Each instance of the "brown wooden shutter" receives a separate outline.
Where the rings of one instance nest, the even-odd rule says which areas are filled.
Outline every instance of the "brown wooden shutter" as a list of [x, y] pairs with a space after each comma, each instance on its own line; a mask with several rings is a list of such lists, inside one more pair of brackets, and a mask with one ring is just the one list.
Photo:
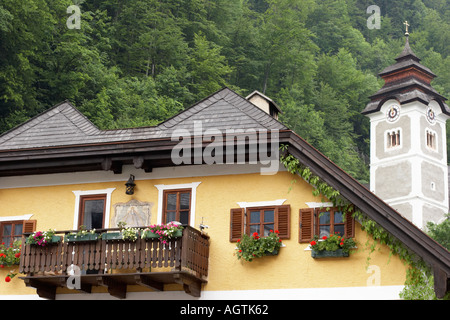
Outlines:
[[345, 227], [345, 237], [348, 238], [353, 238], [355, 235], [355, 220], [352, 216], [352, 214], [351, 212], [347, 212], [346, 214]]
[[282, 239], [289, 239], [290, 237], [290, 205], [284, 205], [276, 207], [275, 222], [275, 229], [279, 231], [279, 232], [278, 236]]
[[236, 208], [230, 210], [230, 242], [235, 242], [242, 237], [242, 235], [244, 232], [244, 225], [245, 213], [244, 208]]
[[36, 229], [36, 220], [25, 220], [27, 221], [23, 221], [23, 233], [30, 233], [35, 231]]
[[314, 236], [314, 209], [312, 208], [308, 208], [306, 209], [300, 209], [299, 218], [299, 242], [302, 243], [309, 243]]

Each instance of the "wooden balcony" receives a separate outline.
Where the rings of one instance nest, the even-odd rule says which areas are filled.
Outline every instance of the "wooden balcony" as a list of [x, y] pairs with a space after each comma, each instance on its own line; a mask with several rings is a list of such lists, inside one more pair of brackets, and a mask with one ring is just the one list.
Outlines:
[[[158, 238], [146, 239], [139, 238], [136, 242], [121, 240], [104, 240], [99, 236], [96, 240], [77, 242], [62, 241], [42, 247], [37, 245], [22, 245], [19, 272], [26, 274], [22, 278], [27, 286], [35, 287], [40, 298], [55, 299], [57, 287], [66, 287], [86, 293], [91, 293], [92, 286], [105, 286], [111, 295], [120, 298], [126, 298], [127, 286], [132, 285], [137, 285], [157, 291], [163, 291], [166, 284], [180, 284], [186, 293], [196, 297], [200, 297], [202, 284], [207, 282], [209, 250], [209, 237], [187, 225], [183, 230], [181, 237], [173, 238], [166, 244], [161, 243]], [[117, 231], [120, 229], [104, 229], [96, 232]], [[71, 231], [61, 231], [55, 234], [63, 236]]]

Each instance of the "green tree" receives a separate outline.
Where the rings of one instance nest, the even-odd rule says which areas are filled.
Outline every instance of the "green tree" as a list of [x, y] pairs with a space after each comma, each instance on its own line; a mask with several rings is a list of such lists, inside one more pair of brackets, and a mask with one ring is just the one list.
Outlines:
[[212, 42], [208, 41], [204, 35], [200, 34], [194, 34], [194, 46], [191, 51], [188, 62], [188, 67], [190, 75], [190, 81], [189, 86], [190, 90], [194, 95], [195, 99], [199, 100], [213, 93], [223, 87], [227, 85], [227, 77], [232, 71], [227, 62], [225, 56], [221, 55], [221, 47]]

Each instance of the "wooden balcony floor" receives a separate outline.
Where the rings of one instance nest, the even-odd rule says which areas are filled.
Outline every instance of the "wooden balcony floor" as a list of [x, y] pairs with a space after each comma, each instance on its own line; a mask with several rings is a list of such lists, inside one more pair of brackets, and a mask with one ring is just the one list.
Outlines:
[[[181, 284], [186, 293], [195, 297], [200, 297], [202, 284], [207, 282], [206, 280], [199, 278], [187, 271], [171, 271], [169, 272], [156, 272], [101, 274], [89, 274], [79, 276], [79, 287], [74, 289], [80, 292], [87, 293], [91, 293], [92, 287], [99, 286], [106, 287], [110, 295], [120, 299], [126, 298], [127, 286], [132, 285], [137, 285], [157, 291], [164, 291], [164, 284]], [[55, 299], [56, 295], [56, 289], [59, 287], [67, 287], [67, 281], [71, 276], [70, 283], [75, 286], [78, 284], [73, 280], [75, 276], [63, 275], [53, 275], [49, 276], [43, 275], [36, 275], [30, 276], [19, 277], [24, 281], [27, 286], [36, 288], [38, 295], [43, 298], [50, 299]]]

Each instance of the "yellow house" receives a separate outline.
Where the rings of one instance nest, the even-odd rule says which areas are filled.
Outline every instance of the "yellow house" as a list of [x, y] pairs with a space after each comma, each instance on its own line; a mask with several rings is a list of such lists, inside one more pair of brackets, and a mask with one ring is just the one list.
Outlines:
[[[434, 270], [436, 294], [441, 298], [448, 290], [450, 262], [449, 252], [276, 119], [280, 110], [274, 102], [258, 91], [245, 98], [225, 87], [156, 127], [102, 131], [97, 128], [68, 102], [64, 102], [0, 136], [0, 234], [6, 246], [21, 238], [22, 244], [18, 265], [6, 266], [0, 270], [0, 296], [7, 299], [268, 299], [397, 299], [404, 286], [408, 267], [387, 245], [379, 243], [376, 250], [372, 250], [373, 236], [383, 242], [400, 244]], [[182, 229], [180, 233], [163, 239], [154, 229], [178, 221], [171, 229]], [[38, 232], [55, 231], [54, 242], [42, 243]], [[266, 242], [267, 249], [249, 249], [248, 241], [256, 245]], [[317, 247], [338, 240], [323, 252]], [[137, 238], [123, 236], [128, 232], [138, 231]]]

